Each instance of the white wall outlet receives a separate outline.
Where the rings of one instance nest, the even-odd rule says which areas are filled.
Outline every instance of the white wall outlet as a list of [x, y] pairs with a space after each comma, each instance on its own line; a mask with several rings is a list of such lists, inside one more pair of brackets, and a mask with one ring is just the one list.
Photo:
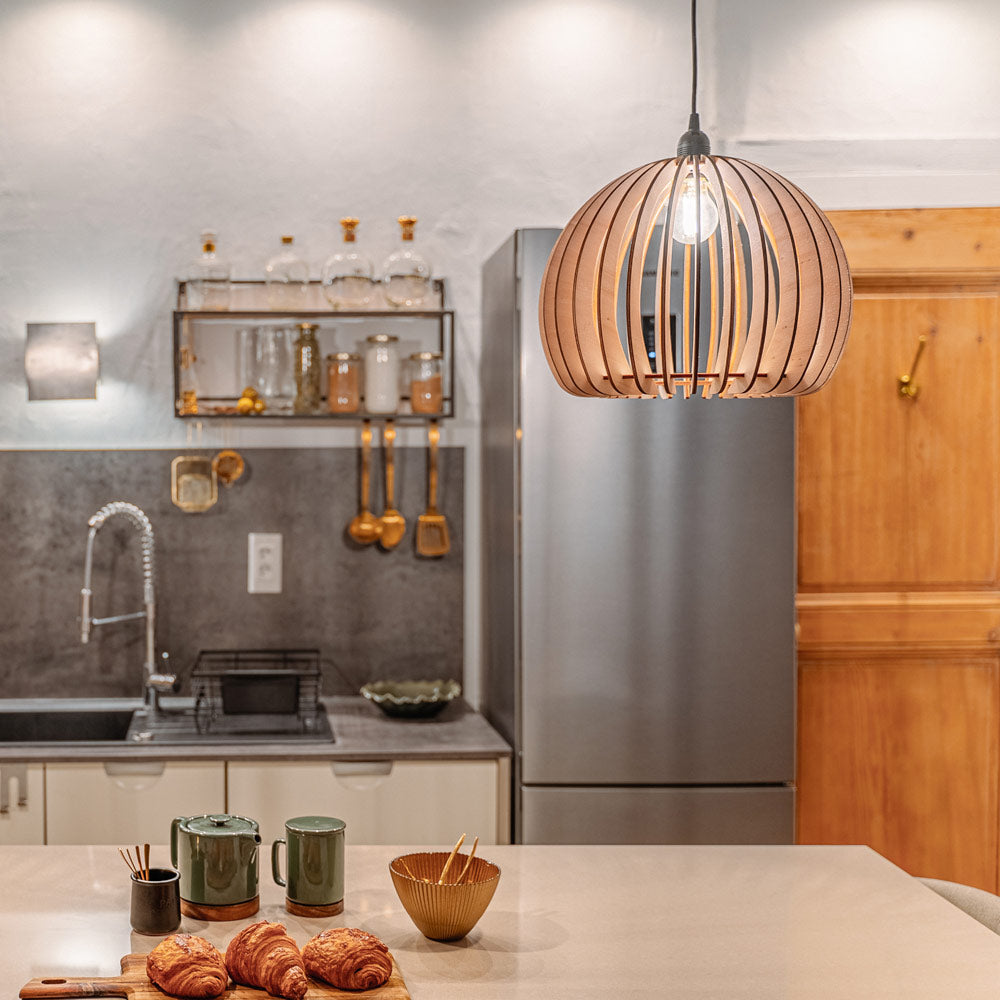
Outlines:
[[282, 533], [248, 533], [248, 570], [247, 585], [248, 593], [282, 593]]

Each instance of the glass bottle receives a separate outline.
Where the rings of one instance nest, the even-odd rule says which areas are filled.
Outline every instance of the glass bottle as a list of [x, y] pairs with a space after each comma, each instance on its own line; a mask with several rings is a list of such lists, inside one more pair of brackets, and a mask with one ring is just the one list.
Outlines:
[[192, 338], [188, 335], [184, 339], [178, 353], [178, 379], [179, 397], [176, 403], [176, 411], [178, 415], [183, 416], [195, 415], [199, 413], [198, 397], [199, 389], [195, 365], [197, 358], [194, 353]]
[[297, 255], [293, 248], [294, 236], [284, 235], [281, 239], [281, 250], [267, 261], [264, 269], [268, 306], [273, 309], [304, 309], [308, 292], [309, 272], [308, 264]]
[[192, 264], [186, 286], [188, 308], [193, 311], [208, 310], [226, 310], [230, 307], [231, 284], [231, 265], [219, 257], [216, 251], [216, 233], [206, 230], [201, 233], [202, 253]]
[[339, 352], [327, 357], [327, 403], [329, 411], [333, 413], [354, 413], [360, 408], [361, 375], [362, 367], [360, 354], [347, 352]]
[[365, 390], [365, 410], [370, 413], [396, 413], [399, 403], [399, 361], [396, 347], [397, 337], [385, 334], [377, 334], [367, 338], [366, 343], [364, 380]]
[[416, 414], [438, 414], [442, 411], [443, 394], [442, 355], [437, 352], [419, 352], [411, 355], [408, 364], [408, 375], [410, 391], [411, 411]]
[[371, 301], [373, 288], [373, 266], [369, 257], [356, 247], [356, 229], [359, 223], [358, 218], [346, 217], [340, 220], [343, 231], [343, 248], [328, 258], [324, 266], [322, 278], [324, 295], [334, 309], [361, 309]]
[[413, 246], [414, 228], [418, 219], [412, 216], [400, 216], [397, 220], [401, 228], [402, 247], [388, 256], [383, 265], [383, 278], [385, 299], [394, 307], [415, 307], [421, 305], [430, 295], [431, 268], [429, 263]]
[[301, 323], [297, 327], [299, 332], [295, 342], [295, 394], [293, 410], [297, 414], [310, 414], [319, 411], [321, 393], [321, 358], [319, 345], [316, 336], [317, 324]]

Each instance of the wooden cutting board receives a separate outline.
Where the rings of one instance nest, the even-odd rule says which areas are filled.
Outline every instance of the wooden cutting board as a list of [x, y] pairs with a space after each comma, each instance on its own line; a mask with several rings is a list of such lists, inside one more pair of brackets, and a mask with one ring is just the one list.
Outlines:
[[[168, 995], [148, 980], [146, 972], [146, 954], [128, 954], [121, 959], [122, 975], [117, 977], [60, 977], [56, 975], [33, 979], [23, 986], [19, 994], [22, 1000], [34, 1000], [44, 998], [123, 997], [131, 1000], [164, 1000]], [[305, 1000], [342, 1000], [363, 998], [373, 1000], [411, 1000], [394, 958], [391, 977], [381, 988], [361, 992], [341, 990], [320, 981], [310, 978]], [[262, 990], [240, 985], [232, 985], [221, 995], [220, 1000], [264, 1000], [271, 995]]]

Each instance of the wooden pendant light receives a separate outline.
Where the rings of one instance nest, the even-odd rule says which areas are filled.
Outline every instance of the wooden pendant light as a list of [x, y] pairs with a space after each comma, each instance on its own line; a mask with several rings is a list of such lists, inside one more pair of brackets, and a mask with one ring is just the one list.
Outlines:
[[713, 155], [693, 109], [688, 132], [682, 136], [676, 157], [641, 166], [606, 185], [578, 210], [558, 239], [545, 269], [539, 305], [540, 328], [548, 364], [561, 388], [574, 395], [618, 398], [669, 397], [677, 393], [745, 397], [801, 395], [818, 390], [829, 378], [841, 356], [851, 322], [852, 284], [844, 251], [830, 222], [804, 192], [774, 172], [744, 160]]

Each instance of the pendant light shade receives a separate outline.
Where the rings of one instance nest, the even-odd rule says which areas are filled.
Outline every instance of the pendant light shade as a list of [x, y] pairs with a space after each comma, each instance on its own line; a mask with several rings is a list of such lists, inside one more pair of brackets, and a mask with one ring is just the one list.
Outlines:
[[692, 0], [692, 105], [688, 131], [681, 136], [676, 157], [644, 165], [607, 184], [579, 209], [557, 240], [544, 275], [539, 306], [540, 329], [548, 364], [559, 385], [573, 395], [604, 397], [669, 397], [675, 394], [734, 397], [791, 396], [815, 392], [829, 379], [843, 351], [851, 320], [852, 286], [845, 254], [831, 223], [805, 193], [780, 175], [745, 160], [711, 155], [709, 139], [700, 129], [695, 104], [697, 85], [696, 0]]
[[852, 289], [845, 253], [828, 219], [798, 187], [768, 169], [743, 160], [709, 155], [693, 155], [655, 162], [631, 171], [602, 188], [576, 213], [559, 238], [548, 261], [539, 302], [542, 339], [551, 371], [563, 389], [578, 396], [645, 397], [700, 394], [733, 397], [785, 396], [811, 393], [827, 382], [842, 352], [850, 325]]

